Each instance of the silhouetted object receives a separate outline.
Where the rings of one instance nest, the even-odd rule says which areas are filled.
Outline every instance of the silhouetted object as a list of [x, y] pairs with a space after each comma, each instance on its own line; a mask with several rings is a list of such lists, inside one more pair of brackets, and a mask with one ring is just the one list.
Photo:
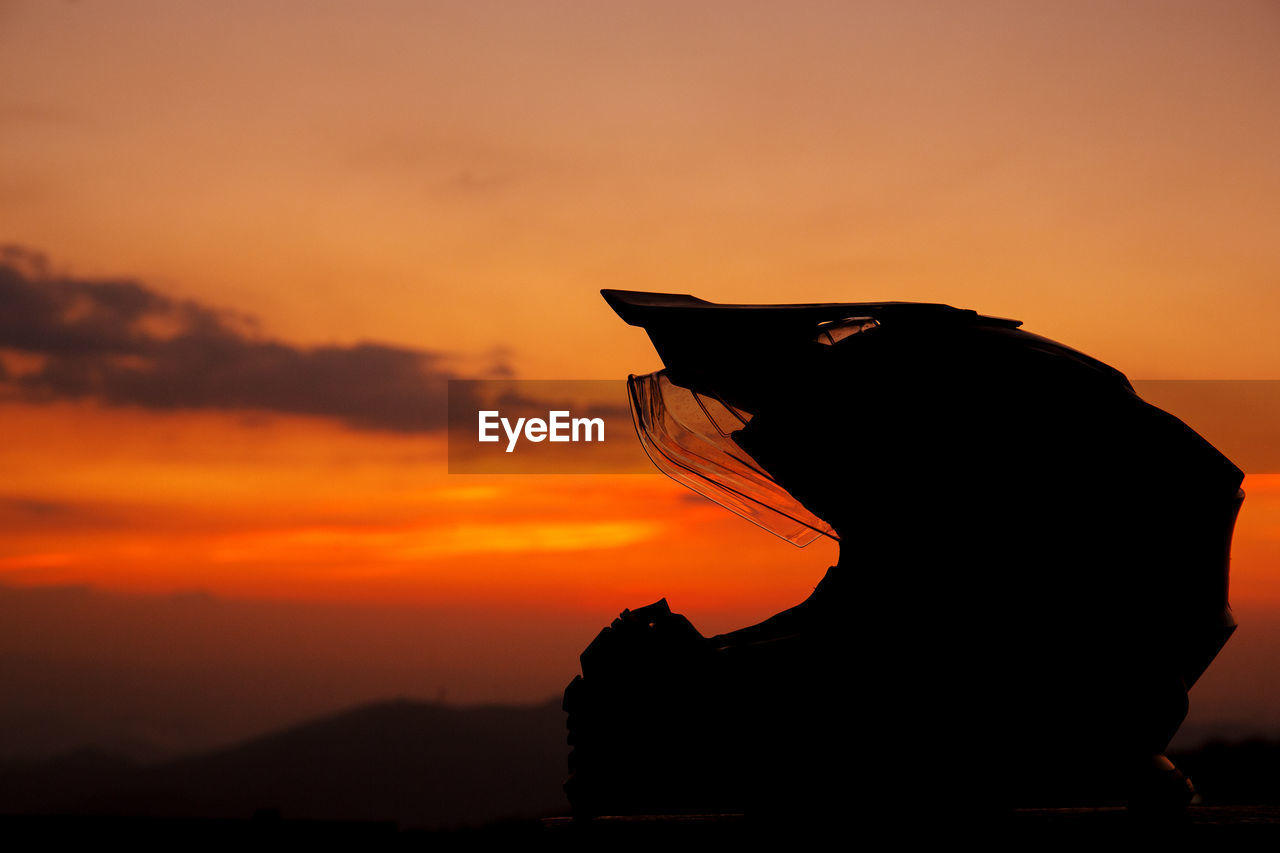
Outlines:
[[1180, 420], [1140, 400], [1122, 373], [1074, 350], [1020, 329], [1020, 323], [930, 304], [716, 305], [688, 296], [605, 290], [602, 295], [626, 322], [646, 328], [667, 369], [629, 381], [638, 434], [657, 467], [681, 482], [798, 545], [825, 534], [840, 541], [840, 558], [806, 601], [756, 626], [707, 639], [663, 601], [623, 614], [582, 653], [582, 674], [566, 689], [571, 775], [566, 788], [576, 814], [739, 810], [779, 815], [932, 803], [934, 810], [1108, 802], [1154, 811], [1182, 808], [1191, 797], [1190, 783], [1161, 755], [1187, 712], [1187, 693], [1236, 627], [1226, 599], [1231, 530], [1243, 496], [1241, 471]]

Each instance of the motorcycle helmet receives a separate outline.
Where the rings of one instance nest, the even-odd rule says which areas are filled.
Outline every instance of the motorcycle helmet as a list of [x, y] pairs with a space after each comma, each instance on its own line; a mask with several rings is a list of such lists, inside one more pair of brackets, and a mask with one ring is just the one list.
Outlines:
[[[887, 302], [761, 305], [714, 304], [687, 295], [604, 290], [601, 294], [624, 321], [646, 330], [665, 368], [627, 381], [637, 435], [656, 467], [676, 480], [798, 546], [826, 535], [840, 542], [840, 563], [805, 605], [790, 612], [799, 642], [770, 648], [730, 680], [739, 710], [767, 693], [801, 709], [794, 718], [772, 699], [767, 717], [823, 732], [824, 751], [859, 759], [910, 789], [915, 765], [930, 760], [929, 744], [942, 743], [1002, 801], [1058, 797], [1071, 780], [1109, 778], [1116, 767], [1151, 766], [1187, 714], [1187, 693], [1236, 628], [1227, 599], [1230, 536], [1243, 496], [1241, 471], [1185, 423], [1140, 399], [1123, 373], [1081, 352], [1025, 330], [1020, 322], [938, 304]], [[791, 760], [785, 740], [763, 738], [776, 779], [793, 772], [825, 780], [813, 789], [831, 790], [835, 774], [815, 759]], [[1069, 756], [1069, 764], [1042, 761], [1047, 751]], [[880, 731], [879, 746], [867, 747], [866, 731]], [[794, 684], [801, 671], [815, 687]]]

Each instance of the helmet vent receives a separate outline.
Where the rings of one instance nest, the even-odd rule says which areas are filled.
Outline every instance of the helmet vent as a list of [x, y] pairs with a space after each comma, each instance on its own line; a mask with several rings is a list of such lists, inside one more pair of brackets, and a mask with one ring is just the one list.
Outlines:
[[863, 317], [848, 317], [836, 320], [822, 322], [818, 324], [818, 333], [815, 341], [825, 345], [832, 346], [852, 336], [866, 331], [879, 325], [879, 323], [875, 318], [862, 316]]

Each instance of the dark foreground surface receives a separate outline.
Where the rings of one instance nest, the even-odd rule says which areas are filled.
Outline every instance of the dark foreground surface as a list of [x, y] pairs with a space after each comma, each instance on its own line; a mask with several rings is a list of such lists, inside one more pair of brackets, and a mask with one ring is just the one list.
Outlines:
[[[868, 816], [824, 816], [809, 825], [815, 828], [835, 824], [848, 831], [894, 823], [900, 830], [925, 832], [952, 829], [977, 832], [1008, 831], [1033, 835], [1040, 832], [1050, 834], [1065, 829], [1131, 832], [1181, 832], [1236, 827], [1269, 828], [1280, 836], [1280, 805], [1220, 806], [1191, 806], [1185, 815], [1154, 818], [1140, 817], [1120, 808], [1023, 809], [997, 817], [959, 817], [942, 821], [931, 820], [928, 812], [904, 810], [884, 819]], [[603, 817], [585, 824], [566, 817], [545, 819], [539, 827], [544, 835], [590, 836], [602, 839], [651, 835], [656, 838], [686, 835], [690, 837], [723, 835], [727, 837], [794, 832], [803, 836], [807, 827], [805, 823], [757, 824], [738, 815], [684, 815], [640, 817]]]
[[905, 810], [891, 819], [858, 815], [824, 815], [813, 821], [761, 824], [736, 815], [704, 815], [603, 817], [586, 823], [563, 817], [494, 823], [477, 828], [449, 830], [404, 830], [393, 822], [290, 820], [268, 812], [246, 819], [125, 818], [45, 815], [0, 817], [0, 836], [6, 839], [72, 843], [151, 842], [182, 844], [194, 842], [322, 842], [377, 847], [428, 849], [469, 849], [509, 843], [536, 843], [575, 847], [640, 843], [658, 843], [677, 849], [710, 843], [722, 845], [754, 845], [768, 840], [819, 844], [834, 829], [853, 841], [864, 831], [869, 839], [881, 837], [886, 829], [902, 837], [932, 836], [969, 837], [977, 841], [1000, 836], [1046, 840], [1076, 835], [1136, 838], [1254, 833], [1280, 838], [1280, 806], [1192, 806], [1186, 815], [1173, 819], [1141, 819], [1121, 808], [1020, 810], [997, 818], [931, 820], [928, 813]]

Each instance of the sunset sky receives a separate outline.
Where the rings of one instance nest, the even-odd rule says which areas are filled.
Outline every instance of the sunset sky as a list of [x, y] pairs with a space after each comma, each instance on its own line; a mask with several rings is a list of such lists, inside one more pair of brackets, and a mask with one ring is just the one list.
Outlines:
[[[0, 2], [0, 394], [0, 568], [2, 661], [94, 662], [176, 673], [193, 647], [232, 670], [263, 655], [312, 673], [341, 655], [332, 681], [243, 724], [243, 729], [385, 694], [447, 691], [451, 700], [543, 699], [574, 675], [576, 654], [617, 611], [665, 596], [708, 634], [741, 626], [803, 599], [837, 555], [830, 541], [800, 551], [655, 475], [448, 475], [445, 464], [444, 385], [449, 378], [618, 379], [661, 366], [642, 331], [624, 326], [597, 295], [601, 287], [692, 293], [719, 302], [930, 300], [1008, 317], [1114, 365], [1133, 379], [1280, 379], [1280, 5], [1275, 2], [556, 2]], [[1191, 700], [1206, 721], [1280, 719], [1261, 674], [1280, 660], [1280, 474], [1251, 470], [1236, 540], [1232, 598], [1244, 627]], [[165, 620], [195, 597], [254, 619]], [[28, 690], [21, 666], [5, 664], [9, 690]], [[87, 595], [109, 616], [80, 620]], [[33, 709], [74, 701], [30, 693]]]

